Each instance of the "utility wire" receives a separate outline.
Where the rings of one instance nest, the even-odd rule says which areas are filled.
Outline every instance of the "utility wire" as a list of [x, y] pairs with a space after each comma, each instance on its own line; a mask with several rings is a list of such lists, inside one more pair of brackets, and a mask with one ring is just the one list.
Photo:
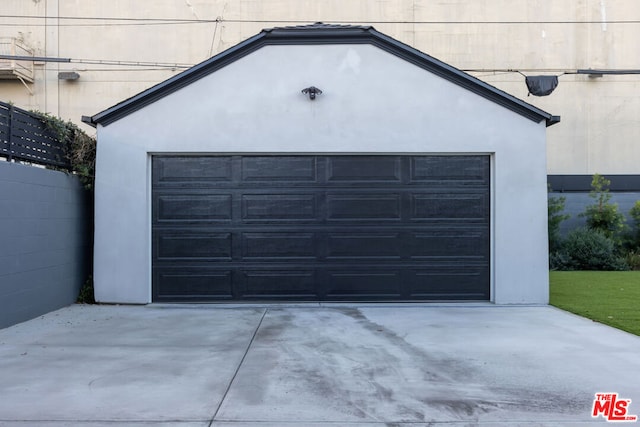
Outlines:
[[[291, 20], [283, 19], [190, 19], [160, 18], [101, 17], [57, 16], [13, 15], [0, 15], [0, 18], [23, 19], [85, 21], [101, 21], [101, 23], [90, 24], [86, 23], [77, 23], [69, 24], [59, 23], [58, 26], [110, 26], [143, 25], [169, 25], [192, 24], [231, 23], [287, 24], [309, 24], [317, 21], [317, 19], [304, 20], [300, 19]], [[376, 24], [441, 25], [476, 25], [480, 24], [493, 25], [500, 25], [579, 24], [640, 24], [640, 19], [631, 19], [627, 20], [508, 20], [503, 21], [495, 20], [449, 20], [445, 21], [429, 20], [378, 20], [362, 21], [324, 20], [334, 24], [355, 24], [359, 25]], [[3, 25], [16, 26], [25, 26], [25, 23], [3, 23]], [[33, 26], [40, 26], [51, 25], [47, 23], [27, 24]]]
[[[187, 69], [195, 65], [194, 64], [178, 63], [145, 62], [139, 61], [106, 60], [90, 59], [79, 59], [52, 57], [9, 55], [0, 54], [0, 59], [42, 62], [71, 63], [120, 66], [137, 67], [143, 67], [147, 70], [178, 69]], [[498, 73], [502, 74], [513, 73], [517, 73], [526, 77], [525, 72], [547, 73], [572, 74], [603, 75], [635, 75], [640, 74], [640, 69], [572, 69], [570, 70], [558, 68], [536, 68], [500, 69], [475, 68], [473, 69], [461, 69], [461, 71], [472, 73]], [[85, 71], [98, 70], [100, 69], [89, 69]]]
[[[104, 69], [94, 68], [83, 70], [84, 72], [93, 71], [148, 71], [171, 70], [182, 70], [190, 68], [195, 64], [187, 64], [133, 61], [82, 59], [63, 58], [7, 55], [0, 54], [0, 59], [19, 60], [25, 61], [44, 62], [70, 63], [114, 66], [135, 67], [143, 67], [145, 68], [115, 69]], [[593, 76], [614, 75], [636, 75], [640, 74], [640, 69], [581, 69], [539, 68], [501, 69], [475, 68], [473, 69], [462, 69], [460, 70], [469, 73], [493, 73], [490, 75], [517, 73], [525, 77], [525, 72], [530, 73], [552, 73], [560, 75], [580, 74]]]
[[[102, 72], [102, 71], [107, 72], [127, 72], [150, 71], [170, 71], [174, 68], [162, 67], [151, 67], [149, 68], [115, 68], [117, 69], [111, 68], [94, 68], [78, 69], [74, 68], [73, 71], [84, 72], [93, 72], [97, 71]], [[180, 70], [184, 69], [181, 66], [179, 69]], [[178, 70], [177, 66], [175, 69]]]
[[85, 59], [59, 58], [57, 57], [22, 56], [24, 55], [8, 55], [0, 54], [0, 59], [16, 60], [21, 61], [45, 62], [68, 63], [76, 63], [102, 65], [127, 66], [156, 67], [156, 68], [183, 69], [190, 68], [194, 64], [165, 63], [155, 62], [111, 60]]

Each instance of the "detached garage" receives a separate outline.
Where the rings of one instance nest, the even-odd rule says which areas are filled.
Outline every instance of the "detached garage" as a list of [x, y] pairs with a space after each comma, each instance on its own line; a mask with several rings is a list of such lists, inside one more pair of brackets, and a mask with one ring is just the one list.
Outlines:
[[545, 129], [559, 119], [368, 27], [316, 25], [270, 29], [142, 93], [84, 120], [98, 128], [94, 286], [97, 301], [119, 303], [251, 301], [418, 301], [449, 300], [492, 301], [499, 304], [548, 303]]

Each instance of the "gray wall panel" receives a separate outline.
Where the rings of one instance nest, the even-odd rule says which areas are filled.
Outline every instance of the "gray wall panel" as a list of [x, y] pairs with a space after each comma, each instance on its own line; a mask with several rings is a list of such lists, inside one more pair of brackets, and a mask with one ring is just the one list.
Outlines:
[[[571, 215], [571, 217], [561, 223], [560, 229], [560, 233], [564, 235], [575, 228], [580, 227], [585, 225], [585, 218], [578, 216], [584, 212], [587, 206], [595, 203], [595, 199], [591, 198], [588, 192], [578, 193], [563, 193], [553, 192], [548, 196], [553, 197], [565, 197], [565, 206], [564, 213]], [[617, 203], [619, 212], [623, 213], [627, 220], [627, 225], [633, 227], [633, 222], [628, 213], [636, 201], [640, 200], [640, 192], [611, 192], [611, 203]]]
[[0, 223], [3, 227], [0, 243], [0, 329], [21, 322], [73, 303], [81, 286], [87, 278], [90, 270], [92, 221], [91, 201], [76, 177], [61, 172], [13, 163], [0, 162]]

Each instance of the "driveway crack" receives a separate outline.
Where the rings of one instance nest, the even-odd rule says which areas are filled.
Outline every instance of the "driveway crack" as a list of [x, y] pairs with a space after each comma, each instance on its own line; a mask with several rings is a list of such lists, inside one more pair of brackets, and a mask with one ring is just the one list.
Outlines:
[[209, 423], [209, 427], [211, 427], [219, 412], [237, 376], [254, 341], [264, 319], [268, 311], [268, 308], [265, 308], [261, 317], [246, 348], [244, 353], [230, 381], [214, 414]]

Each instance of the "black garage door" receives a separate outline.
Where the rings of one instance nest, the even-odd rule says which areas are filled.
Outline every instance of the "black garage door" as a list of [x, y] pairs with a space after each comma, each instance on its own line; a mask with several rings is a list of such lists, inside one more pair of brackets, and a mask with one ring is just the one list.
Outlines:
[[489, 156], [435, 156], [153, 156], [152, 224], [153, 301], [287, 300], [353, 300], [364, 301], [419, 300], [489, 300], [490, 218]]

